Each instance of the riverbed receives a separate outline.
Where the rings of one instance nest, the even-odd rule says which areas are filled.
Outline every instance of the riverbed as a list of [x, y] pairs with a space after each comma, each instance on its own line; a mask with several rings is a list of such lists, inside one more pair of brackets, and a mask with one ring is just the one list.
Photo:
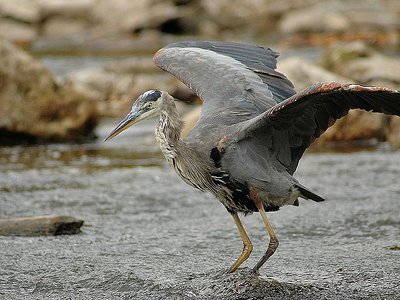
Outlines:
[[[79, 235], [44, 237], [0, 237], [0, 298], [7, 299], [217, 299], [397, 299], [400, 292], [400, 153], [382, 146], [373, 151], [362, 151], [347, 153], [306, 153], [299, 166], [296, 176], [300, 182], [328, 200], [323, 203], [300, 200], [300, 207], [285, 207], [268, 215], [280, 241], [278, 250], [256, 275], [250, 271], [266, 249], [268, 238], [260, 216], [255, 214], [242, 218], [254, 246], [253, 254], [236, 274], [226, 274], [227, 270], [241, 252], [242, 243], [231, 217], [212, 195], [200, 192], [183, 183], [163, 159], [154, 140], [153, 132], [156, 121], [152, 120], [132, 128], [107, 143], [96, 141], [78, 145], [74, 144], [0, 147], [0, 218], [53, 214], [71, 215], [86, 220]], [[101, 138], [106, 136], [118, 120], [103, 120], [95, 133]]]

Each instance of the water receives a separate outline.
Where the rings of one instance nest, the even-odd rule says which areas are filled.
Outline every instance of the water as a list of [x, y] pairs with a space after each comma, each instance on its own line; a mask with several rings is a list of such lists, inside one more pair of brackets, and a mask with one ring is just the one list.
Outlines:
[[[78, 145], [56, 145], [0, 148], [0, 218], [34, 215], [59, 214], [71, 215], [86, 220], [81, 234], [70, 236], [42, 237], [0, 237], [0, 298], [7, 299], [270, 299], [398, 299], [400, 276], [400, 168], [400, 152], [386, 151], [326, 154], [307, 154], [303, 159], [296, 174], [299, 181], [329, 200], [322, 203], [302, 201], [300, 207], [285, 207], [269, 216], [281, 243], [277, 251], [256, 276], [249, 271], [262, 255], [269, 241], [259, 214], [242, 218], [255, 248], [249, 259], [236, 274], [225, 273], [240, 253], [242, 244], [231, 217], [212, 195], [199, 192], [183, 183], [165, 162], [152, 136], [155, 121], [149, 121], [140, 126], [131, 128], [110, 142], [101, 142]], [[97, 134], [103, 138], [116, 122], [107, 120], [99, 126]]]

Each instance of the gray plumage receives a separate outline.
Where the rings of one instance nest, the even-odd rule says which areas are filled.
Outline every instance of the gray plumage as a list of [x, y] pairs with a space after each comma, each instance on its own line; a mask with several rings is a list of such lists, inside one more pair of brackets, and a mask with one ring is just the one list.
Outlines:
[[156, 115], [161, 116], [155, 135], [166, 158], [184, 181], [198, 189], [213, 193], [233, 216], [246, 248], [229, 271], [234, 271], [250, 254], [252, 246], [237, 216], [237, 212], [250, 213], [260, 211], [271, 239], [267, 252], [256, 266], [255, 271], [273, 254], [278, 244], [274, 233], [263, 210], [277, 210], [284, 205], [298, 205], [298, 197], [319, 201], [325, 200], [300, 184], [293, 176], [301, 157], [308, 146], [339, 118], [345, 115], [351, 108], [359, 108], [369, 111], [400, 115], [400, 92], [393, 89], [350, 84], [328, 83], [318, 83], [301, 92], [296, 93], [291, 82], [282, 74], [275, 70], [277, 53], [268, 48], [234, 43], [193, 41], [173, 43], [158, 51], [154, 57], [154, 63], [178, 78], [194, 91], [204, 102], [199, 121], [184, 140], [180, 139], [182, 123], [176, 109], [173, 97], [165, 92], [154, 90], [146, 92], [137, 99], [130, 112], [110, 134], [107, 139], [113, 137], [126, 128], [144, 118]]

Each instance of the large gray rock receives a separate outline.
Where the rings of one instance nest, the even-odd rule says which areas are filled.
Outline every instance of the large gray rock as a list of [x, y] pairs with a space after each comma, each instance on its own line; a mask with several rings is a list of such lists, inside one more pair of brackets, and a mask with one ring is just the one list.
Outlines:
[[96, 123], [97, 115], [95, 103], [89, 95], [68, 85], [57, 82], [49, 71], [43, 65], [21, 50], [4, 40], [0, 40], [0, 133], [0, 143], [31, 141], [49, 141], [53, 140], [62, 141], [79, 139], [90, 133]]

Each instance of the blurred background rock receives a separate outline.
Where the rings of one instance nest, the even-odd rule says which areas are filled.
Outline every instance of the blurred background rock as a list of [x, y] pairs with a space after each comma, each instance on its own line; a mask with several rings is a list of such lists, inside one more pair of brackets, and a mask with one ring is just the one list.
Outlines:
[[[265, 0], [114, 0], [0, 0], [0, 102], [3, 108], [0, 123], [1, 143], [8, 143], [13, 136], [17, 142], [36, 141], [65, 141], [88, 136], [102, 117], [119, 116], [129, 108], [132, 100], [145, 90], [155, 88], [166, 90], [185, 103], [199, 102], [194, 94], [175, 78], [157, 69], [151, 62], [152, 53], [166, 44], [177, 40], [196, 39], [225, 40], [259, 44], [270, 47], [282, 53], [277, 68], [286, 74], [298, 91], [317, 81], [354, 82], [400, 88], [400, 0], [339, 1], [327, 0], [283, 0], [279, 1]], [[319, 144], [347, 140], [386, 140], [396, 147], [400, 146], [400, 121], [391, 117], [354, 112], [331, 128]], [[193, 124], [198, 114], [192, 113], [186, 123]], [[187, 104], [181, 104], [183, 111], [188, 111]], [[24, 49], [29, 55], [21, 52], [17, 47]], [[41, 129], [35, 129], [33, 124], [37, 124]]]

